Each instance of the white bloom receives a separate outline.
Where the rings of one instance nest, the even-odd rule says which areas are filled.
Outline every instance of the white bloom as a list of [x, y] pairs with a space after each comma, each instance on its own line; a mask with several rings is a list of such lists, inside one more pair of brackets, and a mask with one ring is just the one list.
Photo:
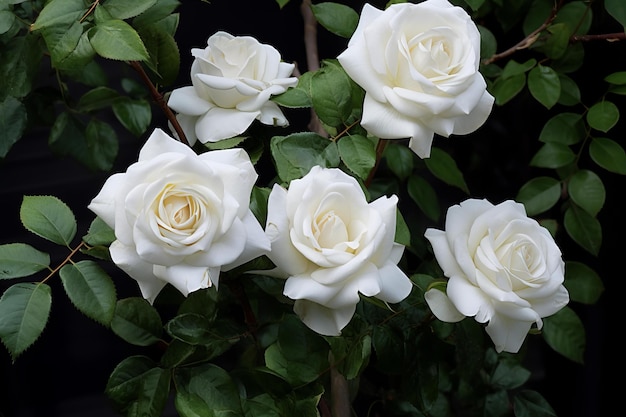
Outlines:
[[284, 289], [284, 294], [295, 301], [294, 310], [308, 327], [322, 335], [338, 335], [351, 319], [359, 301], [359, 293], [391, 303], [399, 302], [408, 296], [413, 284], [397, 266], [405, 247], [394, 242], [396, 218], [397, 197], [382, 197], [369, 204], [357, 180], [338, 169], [326, 169], [316, 166], [303, 178], [291, 181], [288, 191], [276, 184], [269, 195], [266, 234], [270, 237], [272, 249], [268, 256], [275, 264], [280, 275], [287, 278]]
[[408, 3], [394, 4], [382, 12], [367, 3], [363, 8], [357, 28], [348, 44], [348, 48], [338, 56], [338, 60], [351, 78], [366, 91], [361, 124], [368, 132], [381, 138], [392, 139], [411, 138], [410, 147], [421, 158], [429, 157], [434, 133], [444, 136], [468, 134], [479, 128], [486, 120], [491, 111], [494, 99], [486, 90], [486, 83], [478, 70], [480, 61], [480, 33], [468, 14], [461, 7], [455, 7], [446, 0], [427, 0], [417, 4]]
[[447, 296], [437, 288], [426, 291], [425, 298], [434, 314], [442, 321], [455, 322], [472, 315], [478, 323], [487, 323], [486, 330], [494, 343], [497, 351], [518, 352], [532, 324], [536, 324], [538, 329], [542, 329], [542, 318], [554, 314], [569, 302], [569, 294], [562, 284], [564, 280], [564, 263], [561, 257], [561, 252], [550, 233], [536, 221], [527, 216], [523, 205], [510, 200], [494, 205], [485, 200], [469, 199], [448, 209], [445, 230], [427, 229], [425, 235], [432, 245], [435, 256], [445, 275], [449, 280], [447, 284]]
[[87, 206], [114, 230], [116, 239], [110, 246], [111, 256], [116, 265], [137, 281], [144, 297], [151, 302], [168, 282], [185, 295], [196, 290], [218, 284], [220, 270], [229, 270], [265, 253], [269, 248], [269, 242], [260, 225], [249, 208], [250, 193], [258, 176], [247, 154], [241, 148], [208, 152], [198, 155], [190, 148], [157, 129], [151, 135], [141, 150], [137, 162], [130, 165], [126, 172], [115, 174], [108, 178], [99, 194]]
[[270, 45], [262, 44], [252, 37], [246, 36], [236, 37], [221, 31], [211, 36], [205, 49], [194, 48], [191, 53], [195, 58], [191, 68], [191, 77], [192, 85], [176, 89], [171, 94], [168, 100], [168, 106], [178, 113], [177, 118], [190, 144], [194, 144], [198, 140], [203, 143], [214, 142], [242, 134], [256, 119], [267, 125], [287, 126], [288, 122], [277, 105], [269, 100], [272, 95], [278, 95], [297, 84], [297, 78], [290, 76], [295, 68], [294, 64], [281, 62], [281, 57], [278, 51]]

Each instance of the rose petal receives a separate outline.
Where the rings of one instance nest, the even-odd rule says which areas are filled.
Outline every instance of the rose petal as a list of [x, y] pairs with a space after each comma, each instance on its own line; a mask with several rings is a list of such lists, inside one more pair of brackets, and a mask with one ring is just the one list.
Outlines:
[[200, 117], [196, 125], [196, 133], [199, 140], [203, 143], [212, 142], [216, 142], [220, 140], [233, 137], [242, 133], [251, 125], [254, 120], [260, 113], [259, 111], [253, 112], [244, 112], [234, 109], [227, 109], [215, 107], [208, 111], [204, 116]]

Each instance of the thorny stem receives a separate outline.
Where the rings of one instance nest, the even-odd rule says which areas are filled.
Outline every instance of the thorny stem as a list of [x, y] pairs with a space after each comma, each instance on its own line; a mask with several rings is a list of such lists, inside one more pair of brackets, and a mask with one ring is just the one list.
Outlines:
[[56, 268], [52, 269], [48, 275], [40, 282], [44, 283], [58, 272], [61, 268], [67, 264], [72, 262], [71, 258], [84, 246], [86, 246], [86, 245], [82, 240], [81, 242], [76, 248], [72, 249], [70, 253]]
[[583, 42], [601, 40], [612, 42], [623, 40], [626, 40], [626, 32], [619, 32], [617, 33], [598, 34], [592, 35], [575, 35], [570, 38], [571, 43], [578, 42]]
[[183, 131], [174, 114], [165, 101], [163, 96], [156, 88], [146, 73], [141, 64], [137, 61], [130, 61], [129, 63], [133, 69], [135, 69], [139, 74], [142, 80], [148, 87], [152, 97], [164, 113], [176, 132], [180, 141], [189, 146], [189, 144]]

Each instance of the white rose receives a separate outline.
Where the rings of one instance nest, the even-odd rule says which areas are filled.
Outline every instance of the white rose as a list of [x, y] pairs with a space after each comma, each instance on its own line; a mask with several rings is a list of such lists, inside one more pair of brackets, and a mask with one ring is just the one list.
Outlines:
[[478, 323], [487, 323], [486, 331], [494, 343], [497, 351], [518, 352], [529, 330], [534, 322], [540, 330], [543, 324], [542, 319], [557, 312], [569, 302], [569, 294], [562, 284], [564, 280], [564, 263], [561, 257], [561, 252], [550, 233], [535, 220], [527, 217], [524, 206], [511, 200], [495, 205], [485, 200], [470, 199], [448, 209], [445, 230], [426, 229], [425, 236], [431, 243], [436, 259], [448, 279], [446, 294], [436, 288], [426, 291], [425, 298], [433, 313], [442, 321], [453, 322], [472, 315]]
[[479, 128], [486, 120], [491, 111], [494, 99], [486, 90], [486, 83], [478, 70], [480, 57], [480, 33], [468, 14], [461, 7], [455, 7], [445, 0], [427, 0], [417, 4], [408, 3], [394, 4], [382, 12], [367, 3], [363, 8], [357, 28], [349, 42], [346, 50], [338, 56], [338, 60], [351, 78], [366, 91], [361, 124], [368, 132], [381, 138], [392, 139], [411, 138], [409, 146], [421, 158], [429, 157], [434, 133], [447, 137], [453, 134], [468, 134]]
[[272, 46], [260, 43], [250, 36], [235, 37], [225, 32], [220, 31], [211, 36], [205, 49], [194, 48], [191, 53], [195, 58], [191, 68], [191, 77], [192, 85], [173, 90], [168, 100], [168, 106], [178, 113], [177, 118], [190, 144], [194, 144], [199, 139], [201, 143], [214, 142], [241, 134], [257, 119], [267, 125], [287, 126], [288, 122], [277, 105], [269, 100], [272, 95], [278, 95], [297, 84], [297, 78], [290, 77], [296, 65], [282, 62], [279, 52]]
[[129, 166], [126, 172], [112, 175], [88, 207], [114, 230], [116, 239], [110, 246], [111, 257], [115, 264], [138, 282], [143, 297], [152, 302], [168, 282], [185, 295], [196, 290], [218, 284], [220, 270], [229, 270], [265, 253], [269, 248], [269, 242], [261, 226], [249, 209], [250, 192], [258, 176], [247, 154], [241, 148], [208, 152], [198, 155], [190, 148], [157, 129], [151, 135], [141, 150], [137, 162]]
[[382, 197], [369, 204], [358, 182], [352, 177], [338, 169], [326, 169], [316, 166], [303, 178], [291, 181], [288, 191], [276, 184], [269, 195], [266, 233], [271, 241], [271, 251], [268, 255], [277, 267], [278, 274], [286, 278], [284, 294], [295, 301], [294, 310], [308, 327], [322, 335], [338, 335], [352, 318], [360, 298], [359, 293], [391, 303], [400, 302], [409, 295], [413, 284], [397, 266], [405, 247], [394, 242], [396, 218], [397, 197]]

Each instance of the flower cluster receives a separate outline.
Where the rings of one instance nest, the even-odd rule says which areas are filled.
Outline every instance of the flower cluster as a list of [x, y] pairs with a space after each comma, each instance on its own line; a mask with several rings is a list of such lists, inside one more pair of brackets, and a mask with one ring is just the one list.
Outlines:
[[[370, 203], [357, 179], [340, 169], [314, 166], [302, 178], [294, 179], [286, 186], [274, 185], [267, 202], [267, 219], [264, 231], [248, 207], [257, 175], [248, 155], [241, 149], [210, 151], [199, 154], [158, 130], [149, 137], [136, 162], [125, 173], [112, 175], [89, 207], [113, 229], [117, 240], [109, 247], [113, 261], [139, 283], [143, 297], [152, 302], [168, 282], [185, 295], [218, 283], [220, 271], [226, 271], [266, 254], [276, 268], [263, 273], [285, 279], [283, 294], [295, 301], [293, 310], [309, 328], [323, 335], [339, 335], [353, 317], [361, 296], [373, 297], [387, 303], [399, 303], [411, 294], [413, 283], [398, 266], [405, 247], [395, 242], [398, 196], [383, 196]], [[361, 124], [374, 138], [410, 138], [410, 147], [419, 157], [428, 158], [434, 134], [444, 135], [472, 133], [484, 123], [494, 102], [479, 71], [480, 32], [464, 10], [443, 0], [430, 0], [417, 4], [395, 4], [383, 11], [366, 4], [348, 48], [337, 57], [344, 70], [365, 92]], [[541, 318], [558, 312], [569, 300], [563, 285], [564, 267], [560, 252], [549, 233], [526, 215], [522, 205], [509, 201], [496, 206], [483, 200], [470, 200], [449, 209], [446, 232], [428, 229], [425, 234], [448, 281], [446, 293], [435, 287], [424, 294], [435, 315], [443, 321], [458, 321], [469, 315], [484, 324], [498, 351], [517, 352], [533, 322], [541, 329]], [[236, 37], [220, 31], [208, 39], [207, 49], [193, 49], [192, 85], [173, 90], [167, 104], [178, 113], [177, 118], [190, 142], [213, 142], [243, 134], [256, 119], [265, 124], [285, 126], [289, 124], [278, 106], [269, 99], [297, 85], [297, 78], [289, 78], [295, 65], [282, 62], [278, 51], [249, 37]]]

